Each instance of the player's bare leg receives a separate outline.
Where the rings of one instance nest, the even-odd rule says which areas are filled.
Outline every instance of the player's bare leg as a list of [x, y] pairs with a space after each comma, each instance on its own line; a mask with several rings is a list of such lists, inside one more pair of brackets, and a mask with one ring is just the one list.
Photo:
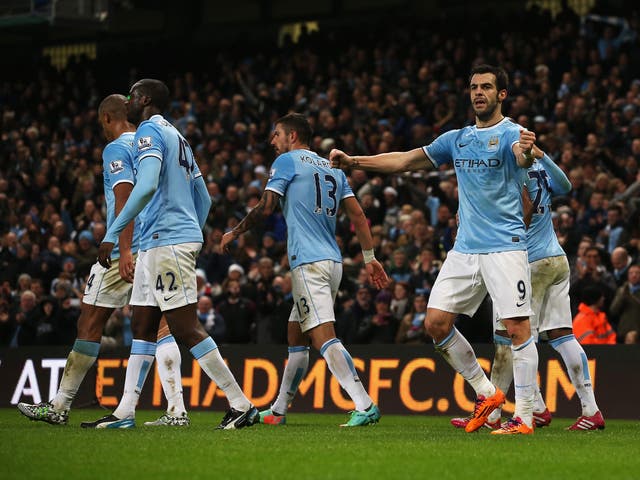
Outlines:
[[180, 350], [167, 324], [164, 315], [161, 320], [157, 335], [156, 364], [159, 376], [167, 402], [167, 412], [154, 421], [145, 422], [145, 426], [187, 426], [191, 424], [184, 404], [181, 374], [181, 357]]
[[298, 321], [288, 321], [288, 359], [283, 374], [278, 396], [269, 409], [260, 412], [260, 423], [275, 425], [284, 425], [286, 422], [286, 416], [288, 408], [294, 397], [301, 381], [307, 373], [309, 361], [309, 338], [303, 334]]
[[71, 352], [69, 353], [58, 391], [52, 400], [35, 404], [19, 403], [17, 407], [21, 413], [33, 420], [44, 421], [51, 424], [66, 424], [68, 420], [68, 412], [80, 386], [90, 368], [95, 364], [100, 348], [100, 341], [105, 324], [113, 312], [114, 308], [101, 307], [83, 303], [77, 325], [78, 333]]
[[533, 411], [537, 388], [538, 354], [528, 317], [517, 317], [503, 320], [512, 343], [513, 375], [515, 391], [515, 411], [513, 417], [501, 428], [493, 431], [492, 434], [530, 434], [534, 432]]
[[169, 327], [174, 336], [188, 347], [202, 369], [224, 392], [230, 404], [230, 408], [217, 429], [237, 429], [252, 425], [258, 421], [258, 412], [245, 395], [228, 367], [224, 361], [215, 342], [206, 332], [198, 320], [196, 312], [196, 303], [173, 309], [165, 312]]
[[581, 415], [574, 424], [567, 428], [571, 430], [588, 430], [605, 429], [604, 419], [597, 405], [594, 394], [586, 355], [583, 348], [576, 340], [572, 329], [565, 328], [549, 330], [549, 343], [561, 356], [573, 385], [580, 400], [582, 409]]
[[336, 337], [333, 322], [325, 322], [307, 331], [313, 345], [326, 360], [328, 368], [355, 403], [355, 409], [347, 423], [341, 425], [348, 427], [370, 425], [378, 422], [381, 416], [378, 408], [374, 403], [362, 385], [354, 365], [352, 357], [342, 344], [340, 340]]
[[425, 328], [434, 341], [436, 349], [451, 366], [474, 388], [477, 397], [474, 411], [465, 428], [467, 432], [475, 431], [484, 425], [490, 413], [504, 403], [504, 394], [491, 383], [482, 369], [470, 344], [454, 326], [456, 314], [433, 308], [428, 308], [425, 320]]

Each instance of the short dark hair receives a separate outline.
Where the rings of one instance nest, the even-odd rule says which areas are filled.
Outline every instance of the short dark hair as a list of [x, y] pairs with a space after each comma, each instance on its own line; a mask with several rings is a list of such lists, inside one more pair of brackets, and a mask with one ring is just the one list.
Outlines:
[[623, 210], [621, 206], [617, 204], [610, 204], [607, 209], [608, 211], [613, 210], [614, 210], [620, 215], [621, 215], [623, 214]]
[[98, 111], [98, 115], [100, 116], [104, 113], [109, 113], [113, 117], [119, 119], [127, 119], [127, 112], [125, 103], [126, 101], [126, 97], [120, 94], [112, 94], [103, 99], [99, 106]]
[[509, 78], [507, 72], [501, 67], [491, 65], [487, 64], [481, 64], [473, 67], [469, 76], [469, 83], [474, 74], [481, 74], [490, 73], [494, 75], [496, 79], [496, 87], [498, 91], [507, 89], [509, 84]]
[[602, 255], [601, 251], [598, 247], [594, 246], [589, 246], [591, 247], [586, 248], [584, 254], [586, 256], [588, 252], [595, 252], [598, 256], [601, 260], [602, 259]]
[[295, 131], [298, 135], [299, 142], [306, 145], [309, 145], [311, 141], [313, 132], [310, 124], [304, 115], [297, 113], [290, 113], [276, 120], [275, 125], [281, 125], [287, 134], [292, 131]]
[[169, 105], [169, 90], [165, 83], [156, 79], [143, 79], [137, 82], [137, 87], [142, 94], [151, 98], [151, 104], [163, 111], [167, 110]]
[[590, 286], [586, 286], [582, 292], [581, 297], [582, 302], [587, 305], [593, 305], [597, 303], [603, 295], [602, 291], [597, 286], [593, 285], [588, 285]]

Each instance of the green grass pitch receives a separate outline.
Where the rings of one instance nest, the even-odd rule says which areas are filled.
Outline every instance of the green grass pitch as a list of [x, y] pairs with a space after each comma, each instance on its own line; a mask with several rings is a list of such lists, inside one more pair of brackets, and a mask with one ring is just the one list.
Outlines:
[[337, 426], [348, 418], [346, 414], [289, 414], [287, 426], [258, 425], [238, 431], [214, 431], [222, 416], [221, 412], [190, 412], [192, 425], [188, 427], [144, 427], [143, 422], [157, 418], [162, 411], [139, 411], [136, 419], [138, 427], [128, 430], [86, 430], [79, 427], [80, 421], [93, 420], [109, 412], [102, 410], [72, 409], [69, 426], [56, 426], [30, 421], [14, 409], [0, 409], [0, 462], [4, 479], [195, 479], [433, 479], [603, 479], [640, 479], [640, 421], [608, 420], [605, 431], [587, 432], [570, 432], [563, 429], [575, 419], [554, 418], [550, 427], [537, 430], [533, 436], [493, 437], [486, 428], [471, 435], [451, 427], [447, 417], [383, 415], [381, 422], [375, 426], [347, 429]]

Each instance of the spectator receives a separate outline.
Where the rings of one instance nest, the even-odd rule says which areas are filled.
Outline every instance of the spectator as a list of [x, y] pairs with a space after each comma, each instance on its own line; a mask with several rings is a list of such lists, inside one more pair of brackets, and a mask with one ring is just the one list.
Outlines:
[[611, 254], [611, 262], [613, 269], [613, 274], [617, 287], [620, 287], [627, 279], [627, 275], [629, 268], [633, 262], [632, 258], [624, 247], [616, 247]]
[[291, 274], [289, 271], [284, 274], [275, 276], [272, 284], [274, 295], [273, 304], [273, 308], [268, 317], [267, 325], [268, 327], [268, 334], [267, 338], [270, 343], [281, 344], [288, 344], [287, 339], [288, 321], [294, 304], [293, 300]]
[[0, 298], [0, 346], [8, 346], [12, 338], [13, 334], [14, 327], [12, 323], [12, 318], [10, 308], [10, 297], [5, 297], [3, 294]]
[[416, 267], [410, 279], [410, 286], [418, 293], [426, 294], [428, 296], [439, 272], [440, 262], [437, 261], [433, 249], [429, 248], [424, 248], [420, 253], [418, 258]]
[[397, 282], [392, 287], [392, 299], [390, 305], [390, 310], [396, 321], [400, 322], [409, 309], [411, 301], [410, 296], [410, 288], [408, 282]]
[[594, 241], [590, 237], [584, 236], [579, 242], [576, 250], [575, 255], [571, 256], [570, 261], [570, 265], [572, 278], [572, 282], [578, 279], [579, 272], [577, 270], [582, 269], [587, 265], [586, 257], [586, 253], [587, 249], [594, 246]]
[[375, 312], [370, 289], [365, 285], [360, 285], [356, 292], [355, 300], [348, 309], [345, 310], [342, 315], [336, 319], [336, 334], [346, 345], [358, 342], [358, 333], [362, 326], [370, 322], [372, 317]]
[[430, 338], [426, 333], [424, 326], [424, 321], [426, 316], [427, 302], [427, 297], [424, 293], [419, 293], [414, 296], [413, 303], [413, 307], [403, 318], [396, 334], [395, 343], [402, 344], [423, 344]]
[[30, 289], [36, 296], [37, 301], [41, 301], [45, 295], [45, 292], [43, 283], [41, 279], [37, 278], [33, 278], [30, 285]]
[[386, 234], [389, 230], [389, 229], [396, 226], [398, 216], [400, 208], [397, 202], [398, 193], [396, 189], [391, 186], [388, 186], [383, 189], [384, 203], [385, 207], [384, 212], [385, 214], [383, 223]]
[[30, 290], [32, 279], [30, 275], [26, 273], [22, 273], [18, 278], [17, 287], [18, 287], [14, 295], [15, 298], [20, 298], [23, 292]]
[[73, 290], [70, 282], [64, 281], [57, 284], [54, 295], [58, 302], [57, 309], [57, 334], [58, 344], [72, 346], [77, 336], [77, 324], [80, 313], [80, 302], [78, 298], [72, 298]]
[[606, 215], [607, 213], [604, 207], [604, 194], [601, 192], [593, 191], [590, 196], [588, 204], [579, 219], [579, 223], [582, 233], [593, 238], [606, 226]]
[[579, 313], [573, 318], [573, 325], [574, 335], [581, 345], [593, 344], [616, 344], [616, 334], [608, 320], [606, 314], [602, 309], [604, 304], [605, 296], [595, 287], [589, 286], [585, 288], [582, 296], [583, 300], [578, 307]]
[[72, 257], [66, 257], [62, 263], [62, 269], [59, 275], [52, 281], [50, 294], [54, 295], [57, 283], [61, 281], [65, 281], [69, 283], [71, 287], [73, 297], [77, 298], [81, 298], [80, 288], [81, 286], [81, 282], [76, 273], [76, 260]]
[[93, 222], [91, 227], [91, 231], [93, 239], [95, 244], [98, 245], [102, 242], [106, 233], [106, 224], [102, 220], [97, 222]]
[[412, 273], [405, 251], [401, 249], [397, 249], [393, 252], [392, 261], [388, 270], [389, 277], [393, 279], [396, 282], [410, 282]]
[[264, 257], [274, 258], [278, 258], [282, 256], [285, 252], [285, 245], [277, 240], [276, 236], [273, 232], [267, 231], [263, 236], [261, 240], [261, 247], [259, 252], [259, 256]]
[[616, 286], [615, 280], [613, 276], [605, 267], [602, 263], [600, 250], [596, 247], [589, 247], [585, 250], [584, 261], [581, 260], [576, 264], [577, 268], [575, 274], [572, 274], [570, 290], [571, 303], [576, 306], [578, 302], [584, 302], [583, 296], [585, 291], [588, 287], [593, 287], [603, 293], [608, 305], [613, 296]]
[[76, 256], [77, 262], [76, 269], [79, 275], [83, 277], [87, 275], [90, 272], [91, 268], [96, 261], [97, 255], [97, 250], [92, 233], [88, 230], [82, 230], [78, 236], [78, 250]]
[[35, 294], [29, 290], [21, 292], [19, 305], [10, 315], [8, 320], [11, 331], [11, 337], [9, 341], [9, 347], [15, 347], [29, 345], [34, 345], [36, 341], [36, 327], [40, 313], [37, 308], [37, 304]]
[[209, 335], [218, 343], [223, 343], [225, 340], [226, 328], [223, 316], [213, 308], [213, 303], [212, 298], [207, 295], [201, 295], [198, 300], [197, 307], [197, 315], [200, 322]]
[[615, 248], [625, 244], [629, 239], [629, 229], [626, 223], [623, 219], [623, 210], [618, 204], [612, 204], [607, 209], [606, 223], [603, 229], [599, 233], [597, 237], [597, 241], [604, 246], [607, 252], [611, 254]]
[[581, 237], [581, 235], [576, 225], [574, 213], [571, 208], [567, 206], [563, 206], [553, 213], [558, 215], [557, 225], [554, 220], [554, 225], [559, 242], [565, 252], [569, 260], [574, 260], [577, 252]]
[[617, 289], [616, 293], [610, 308], [611, 315], [618, 318], [618, 338], [622, 343], [629, 344], [636, 344], [640, 342], [640, 264], [635, 264], [628, 267], [627, 281]]
[[59, 331], [58, 304], [57, 300], [53, 297], [48, 296], [43, 298], [39, 305], [40, 311], [35, 329], [34, 345], [56, 345], [60, 344], [58, 335]]
[[206, 296], [212, 297], [216, 294], [215, 289], [208, 281], [206, 273], [203, 269], [197, 268], [196, 271], [196, 285], [197, 293], [198, 297], [205, 295]]
[[236, 280], [227, 280], [223, 286], [223, 290], [226, 297], [218, 306], [217, 310], [225, 320], [226, 332], [226, 343], [250, 343], [254, 341], [256, 324], [256, 308], [254, 303], [246, 297], [241, 296], [241, 290], [240, 283]]
[[375, 314], [367, 316], [359, 326], [356, 338], [356, 343], [368, 343], [372, 344], [385, 343], [394, 343], [398, 327], [398, 322], [391, 312], [390, 305], [392, 298], [392, 294], [387, 290], [382, 290], [375, 296]]

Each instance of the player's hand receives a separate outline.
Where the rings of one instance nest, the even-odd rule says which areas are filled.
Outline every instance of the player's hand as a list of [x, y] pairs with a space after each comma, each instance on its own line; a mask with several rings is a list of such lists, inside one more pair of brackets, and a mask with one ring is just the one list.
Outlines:
[[520, 130], [519, 145], [523, 153], [527, 155], [530, 155], [536, 140], [536, 136], [534, 132], [528, 130]]
[[540, 159], [544, 156], [544, 152], [536, 145], [534, 144], [531, 151], [534, 156], [536, 159]]
[[98, 261], [103, 267], [107, 269], [111, 267], [111, 253], [114, 247], [114, 243], [110, 242], [102, 242], [99, 247], [98, 252]]
[[353, 158], [345, 153], [341, 150], [337, 149], [332, 149], [329, 155], [329, 159], [331, 163], [331, 168], [340, 168], [342, 169], [349, 168], [354, 164]]
[[371, 283], [378, 289], [382, 289], [386, 287], [389, 283], [389, 278], [386, 273], [383, 267], [378, 260], [374, 259], [374, 260], [366, 264], [365, 263], [365, 268], [370, 277]]
[[128, 283], [132, 283], [134, 277], [135, 265], [133, 261], [133, 256], [130, 250], [122, 251], [122, 249], [120, 253], [119, 266], [119, 272], [121, 277], [124, 281]]
[[229, 231], [223, 235], [220, 245], [222, 251], [226, 253], [230, 253], [230, 244], [237, 239], [237, 235], [232, 231]]

